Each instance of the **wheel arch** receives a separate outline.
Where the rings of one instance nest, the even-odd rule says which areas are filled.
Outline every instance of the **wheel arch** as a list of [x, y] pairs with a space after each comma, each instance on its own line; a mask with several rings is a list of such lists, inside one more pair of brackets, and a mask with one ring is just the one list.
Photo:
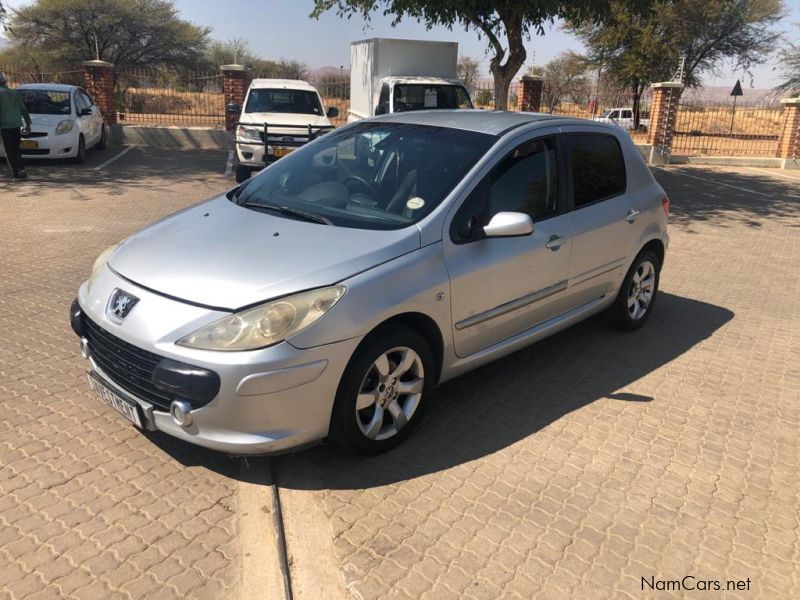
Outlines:
[[652, 250], [657, 256], [659, 263], [659, 269], [663, 268], [665, 257], [666, 248], [662, 240], [658, 238], [653, 238], [643, 245], [637, 254], [637, 256], [646, 250]]
[[435, 361], [434, 385], [437, 385], [442, 372], [444, 356], [444, 339], [438, 324], [429, 316], [419, 312], [405, 312], [393, 316], [385, 320], [373, 328], [364, 338], [359, 345], [359, 348], [381, 334], [382, 331], [394, 325], [401, 325], [414, 330], [422, 336], [429, 345]]

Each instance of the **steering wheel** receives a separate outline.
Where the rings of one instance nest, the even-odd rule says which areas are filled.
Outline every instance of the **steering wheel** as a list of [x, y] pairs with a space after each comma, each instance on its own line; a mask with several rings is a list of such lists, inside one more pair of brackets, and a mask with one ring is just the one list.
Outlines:
[[362, 177], [355, 175], [350, 175], [344, 180], [344, 184], [352, 192], [356, 190], [351, 189], [350, 183], [356, 184], [352, 187], [360, 188], [366, 190], [366, 194], [376, 199], [378, 195], [377, 191], [372, 184]]

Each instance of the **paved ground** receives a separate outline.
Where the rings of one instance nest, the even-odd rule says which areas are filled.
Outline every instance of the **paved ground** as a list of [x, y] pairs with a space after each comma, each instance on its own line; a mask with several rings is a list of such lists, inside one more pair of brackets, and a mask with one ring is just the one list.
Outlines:
[[90, 164], [84, 167], [62, 164], [30, 167], [31, 181], [18, 185], [0, 181], [0, 470], [0, 598], [223, 598], [233, 594], [239, 559], [236, 543], [236, 501], [234, 476], [239, 466], [222, 455], [198, 451], [162, 438], [145, 438], [87, 393], [85, 367], [66, 319], [69, 305], [98, 252], [151, 221], [231, 185], [224, 177], [225, 153], [187, 153], [134, 150], [102, 170], [91, 170], [119, 152], [90, 153]]
[[725, 597], [800, 598], [800, 326], [800, 180], [753, 170], [674, 168], [655, 172], [672, 199], [672, 244], [665, 268], [657, 310], [644, 330], [624, 335], [610, 330], [597, 318], [441, 387], [423, 424], [403, 446], [384, 456], [364, 460], [324, 446], [280, 461], [280, 484], [311, 494], [325, 508], [334, 552], [347, 590], [355, 598], [487, 599], [500, 598], [628, 598], [681, 596], [642, 589], [642, 579], [675, 580], [690, 574], [700, 580], [750, 580], [749, 590]]
[[[454, 598], [667, 597], [642, 588], [642, 578], [750, 580], [750, 590], [729, 597], [800, 597], [800, 368], [800, 275], [800, 180], [755, 170], [675, 168], [656, 172], [672, 199], [672, 241], [657, 311], [645, 329], [628, 335], [612, 332], [597, 318], [441, 387], [422, 425], [402, 448], [368, 460], [324, 446], [277, 460], [295, 583], [329, 557], [337, 583], [353, 598]], [[237, 542], [237, 479], [259, 479], [241, 471], [243, 463], [170, 440], [139, 434], [87, 392], [82, 362], [65, 311], [99, 251], [148, 222], [227, 187], [224, 152], [132, 151], [101, 170], [63, 165], [31, 168], [33, 180], [19, 187], [0, 182], [0, 522], [0, 599], [71, 597], [80, 598], [234, 598], [244, 561]], [[91, 158], [97, 167], [115, 151]], [[307, 530], [312, 544], [295, 543]], [[297, 598], [317, 597], [299, 588]]]

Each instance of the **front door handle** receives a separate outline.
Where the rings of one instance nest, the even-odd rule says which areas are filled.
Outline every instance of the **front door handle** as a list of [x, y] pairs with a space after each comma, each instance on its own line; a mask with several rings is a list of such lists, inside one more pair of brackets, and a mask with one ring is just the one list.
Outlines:
[[640, 213], [640, 211], [633, 209], [629, 209], [626, 214], [625, 219], [628, 223], [633, 223], [636, 219], [636, 218]]
[[549, 249], [555, 251], [559, 249], [561, 245], [563, 245], [569, 239], [558, 234], [553, 234], [555, 235], [551, 235], [545, 245]]

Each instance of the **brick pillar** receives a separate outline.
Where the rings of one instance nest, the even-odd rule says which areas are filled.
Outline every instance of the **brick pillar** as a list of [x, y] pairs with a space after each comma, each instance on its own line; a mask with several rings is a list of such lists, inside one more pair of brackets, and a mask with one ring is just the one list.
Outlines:
[[790, 160], [800, 160], [800, 98], [781, 99], [782, 109], [782, 127], [778, 143], [777, 157]]
[[113, 125], [117, 123], [117, 113], [114, 89], [114, 64], [99, 60], [83, 62], [85, 82], [85, 88], [98, 107], [107, 125]]
[[543, 88], [543, 78], [539, 76], [529, 76], [527, 75], [522, 77], [521, 84], [521, 89], [520, 110], [526, 112], [540, 112]]
[[652, 85], [652, 99], [647, 138], [647, 142], [651, 147], [650, 162], [669, 162], [679, 103], [683, 85], [679, 82], [661, 82]]
[[[230, 64], [220, 66], [223, 78], [223, 88], [224, 100], [226, 107], [230, 103], [243, 104], [249, 82], [248, 79], [248, 74], [244, 66], [236, 64]], [[225, 117], [226, 131], [232, 131], [234, 128], [234, 124], [239, 118], [239, 114], [228, 114], [226, 110]]]

